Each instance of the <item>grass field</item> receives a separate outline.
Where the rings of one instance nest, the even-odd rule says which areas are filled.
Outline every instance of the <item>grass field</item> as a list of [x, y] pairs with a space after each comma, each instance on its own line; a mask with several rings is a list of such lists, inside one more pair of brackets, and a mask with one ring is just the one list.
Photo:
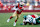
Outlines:
[[[14, 21], [15, 21], [15, 17], [12, 19], [11, 19], [9, 23], [6, 22], [7, 20], [13, 13], [0, 13], [0, 27], [14, 27], [13, 25]], [[36, 27], [40, 27], [40, 25], [28, 25], [30, 24], [25, 25], [21, 25], [19, 24], [23, 22], [23, 16], [25, 15], [32, 14], [36, 14], [40, 15], [40, 13], [22, 13], [19, 19], [18, 20], [17, 25], [15, 27]]]

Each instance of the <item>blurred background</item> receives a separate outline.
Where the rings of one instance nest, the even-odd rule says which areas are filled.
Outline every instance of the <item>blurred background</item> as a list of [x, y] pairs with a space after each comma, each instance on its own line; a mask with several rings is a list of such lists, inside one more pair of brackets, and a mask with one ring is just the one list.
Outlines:
[[34, 11], [39, 10], [40, 12], [40, 0], [0, 0], [0, 11], [7, 10], [12, 10], [10, 11], [14, 10], [13, 7], [16, 6], [17, 2], [21, 2], [21, 1], [25, 4], [23, 6], [25, 10], [23, 11], [27, 10], [25, 11], [29, 10], [33, 11], [34, 9]]
[[[20, 17], [17, 23], [17, 26], [15, 27], [40, 27], [40, 25], [29, 25], [29, 24], [25, 26], [26, 25], [20, 25], [20, 23], [23, 23], [23, 16], [26, 15], [31, 15], [38, 14], [36, 15], [40, 16], [40, 0], [4, 0], [0, 0], [0, 27], [13, 27], [13, 25], [12, 25], [15, 20], [15, 18], [13, 18], [8, 24], [6, 21], [11, 15], [12, 17], [12, 15], [15, 10], [13, 9], [17, 4], [19, 1], [22, 5], [23, 3], [23, 8], [24, 8], [23, 12]], [[22, 1], [22, 3], [20, 2]], [[20, 21], [20, 22], [19, 23], [19, 21]]]

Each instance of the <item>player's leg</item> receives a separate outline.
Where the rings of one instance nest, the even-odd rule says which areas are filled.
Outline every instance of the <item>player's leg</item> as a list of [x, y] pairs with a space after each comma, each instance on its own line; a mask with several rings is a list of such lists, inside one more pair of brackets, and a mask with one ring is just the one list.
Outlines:
[[20, 16], [20, 14], [17, 14], [17, 16], [13, 25], [14, 26], [16, 26], [16, 23], [18, 19]]
[[17, 14], [17, 17], [15, 21], [16, 23], [17, 21], [20, 16], [20, 14]]
[[10, 20], [11, 19], [15, 16], [16, 16], [16, 10], [11, 17], [10, 15], [10, 18], [6, 21], [9, 22]]
[[7, 20], [7, 22], [11, 21], [9, 20], [13, 18], [12, 16]]

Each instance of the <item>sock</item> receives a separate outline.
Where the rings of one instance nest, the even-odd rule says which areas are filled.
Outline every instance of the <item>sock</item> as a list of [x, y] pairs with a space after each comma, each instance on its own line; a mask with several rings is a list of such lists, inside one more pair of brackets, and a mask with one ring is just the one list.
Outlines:
[[14, 21], [17, 22], [17, 19]]
[[12, 17], [11, 15], [10, 19], [14, 18]]
[[17, 22], [18, 18], [17, 16], [17, 19], [14, 21]]

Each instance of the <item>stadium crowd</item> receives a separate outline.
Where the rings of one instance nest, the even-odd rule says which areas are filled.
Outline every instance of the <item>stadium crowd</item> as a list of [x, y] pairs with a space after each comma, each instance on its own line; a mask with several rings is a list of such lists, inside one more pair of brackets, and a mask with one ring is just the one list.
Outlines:
[[[24, 9], [26, 10], [40, 10], [40, 0], [31, 0], [29, 4], [29, 1], [27, 0], [23, 1], [25, 0], [20, 0], [20, 1], [18, 0], [0, 0], [0, 10], [15, 10], [13, 8], [17, 3], [19, 1], [19, 2], [22, 1], [24, 2]], [[32, 3], [36, 2], [36, 5], [38, 2], [38, 5], [36, 6]], [[30, 9], [28, 8], [30, 7]], [[30, 6], [29, 5], [30, 3]]]

